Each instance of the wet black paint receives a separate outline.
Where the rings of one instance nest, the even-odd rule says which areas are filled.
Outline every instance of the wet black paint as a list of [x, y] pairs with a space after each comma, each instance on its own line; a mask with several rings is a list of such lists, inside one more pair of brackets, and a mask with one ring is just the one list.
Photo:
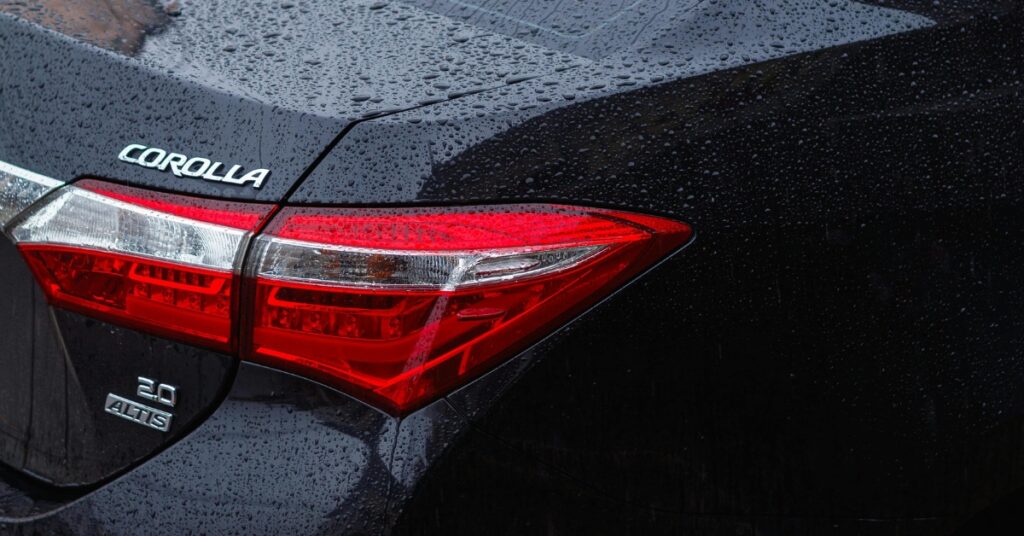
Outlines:
[[[271, 2], [261, 6], [185, 3], [175, 19], [130, 58], [89, 46], [0, 15], [0, 45], [34, 52], [4, 55], [0, 77], [0, 158], [65, 180], [89, 173], [166, 190], [316, 205], [455, 204], [544, 201], [611, 206], [680, 217], [696, 225], [697, 242], [548, 339], [454, 395], [399, 421], [313, 383], [245, 364], [223, 404], [189, 436], [68, 508], [22, 528], [132, 532], [135, 507], [169, 534], [195, 529], [269, 533], [285, 524], [300, 533], [682, 533], [777, 534], [943, 532], [1022, 486], [1021, 311], [1024, 283], [1019, 273], [1024, 164], [1022, 6], [1006, 1], [739, 2], [610, 2], [597, 12], [547, 14], [522, 2], [490, 2], [488, 14], [442, 0], [413, 2]], [[273, 170], [273, 180], [259, 192], [179, 179], [115, 162], [119, 144], [135, 142]]]

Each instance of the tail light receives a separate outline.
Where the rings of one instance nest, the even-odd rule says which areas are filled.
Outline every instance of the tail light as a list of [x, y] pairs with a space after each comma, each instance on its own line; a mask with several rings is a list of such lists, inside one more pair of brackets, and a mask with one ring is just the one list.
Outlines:
[[273, 206], [200, 200], [192, 197], [160, 194], [93, 181], [81, 181], [59, 192], [44, 205], [37, 208], [10, 231], [51, 303], [95, 317], [162, 335], [227, 351], [232, 348], [233, 295], [242, 256], [249, 235], [270, 212]]
[[[9, 230], [52, 304], [114, 323], [227, 352], [239, 351], [243, 358], [314, 378], [392, 412], [407, 412], [445, 394], [547, 334], [691, 238], [689, 225], [661, 218], [611, 210], [531, 204], [486, 207], [373, 209], [283, 208], [263, 227], [275, 206], [205, 200], [84, 180], [62, 189], [33, 207]], [[260, 228], [247, 267], [242, 266], [251, 236]]]
[[6, 226], [9, 221], [52, 190], [62, 185], [62, 182], [4, 162], [0, 160], [0, 228]]
[[393, 411], [407, 411], [446, 392], [546, 334], [690, 237], [690, 227], [670, 220], [620, 212], [549, 205], [516, 205], [435, 209], [284, 209], [257, 240], [252, 276], [255, 280], [255, 310], [246, 358], [315, 377]]

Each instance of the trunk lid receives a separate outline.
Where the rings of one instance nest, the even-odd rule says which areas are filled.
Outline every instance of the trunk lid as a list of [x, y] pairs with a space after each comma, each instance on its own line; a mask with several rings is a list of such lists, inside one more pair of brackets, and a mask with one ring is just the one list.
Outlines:
[[[214, 1], [190, 3], [170, 17], [145, 0], [125, 0], [125, 13], [104, 14], [89, 1], [31, 10], [0, 0], [0, 46], [9, 52], [0, 68], [0, 158], [62, 180], [88, 175], [172, 191], [227, 198], [280, 201], [301, 178], [305, 170], [352, 122], [494, 88], [571, 66], [579, 58], [483, 30], [415, 7], [369, 1], [278, 3], [259, 7], [243, 2]], [[179, 177], [169, 165], [148, 166], [117, 157], [131, 144], [223, 164], [216, 172]], [[216, 180], [236, 165], [243, 171], [266, 169], [270, 174], [260, 186]]]

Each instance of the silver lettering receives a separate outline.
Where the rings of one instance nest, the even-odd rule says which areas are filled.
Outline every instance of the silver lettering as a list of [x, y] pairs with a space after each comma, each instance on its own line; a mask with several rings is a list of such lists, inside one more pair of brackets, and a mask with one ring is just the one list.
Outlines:
[[222, 181], [227, 182], [233, 184], [241, 184], [240, 180], [235, 177], [236, 173], [242, 170], [242, 166], [238, 165], [233, 165], [227, 174], [223, 178], [222, 176]]
[[221, 162], [214, 162], [207, 158], [195, 157], [190, 158], [185, 155], [139, 144], [129, 144], [118, 155], [119, 160], [149, 168], [153, 168], [163, 171], [169, 171], [179, 177], [192, 177], [238, 185], [250, 184], [255, 189], [261, 188], [263, 184], [269, 177], [271, 173], [269, 169], [254, 169], [239, 176], [245, 169], [240, 165], [232, 165], [226, 174], [222, 176], [216, 174], [227, 166]]
[[170, 153], [157, 169], [164, 171], [170, 166], [171, 172], [175, 175], [179, 177], [182, 175], [181, 170], [181, 166], [187, 161], [188, 157], [184, 155], [176, 153]]
[[132, 152], [141, 151], [147, 149], [147, 147], [143, 145], [135, 144], [130, 144], [124, 148], [118, 156], [119, 160], [131, 163], [138, 163], [137, 159], [130, 156]]
[[152, 379], [139, 376], [138, 381], [137, 396], [161, 403], [170, 407], [175, 407], [177, 400], [177, 387], [171, 385], [158, 383]]
[[202, 177], [204, 179], [214, 181], [222, 181], [224, 177], [217, 176], [216, 171], [224, 165], [220, 162], [214, 162]]
[[[166, 152], [164, 150], [156, 148], [150, 148], [142, 152], [142, 153], [138, 158], [138, 163], [145, 167], [153, 168], [158, 166], [163, 161], [166, 156]], [[156, 156], [156, 159], [151, 157]]]
[[[200, 178], [205, 173], [212, 163], [208, 159], [197, 157], [195, 157], [188, 160], [182, 168], [182, 173], [186, 176]], [[199, 164], [199, 168], [195, 168], [195, 164]]]
[[271, 172], [266, 169], [257, 169], [246, 173], [239, 181], [239, 185], [248, 182], [253, 182], [253, 188], [259, 189], [263, 182], [269, 174]]
[[173, 415], [164, 411], [146, 406], [111, 393], [106, 397], [105, 412], [139, 424], [164, 432], [170, 431]]

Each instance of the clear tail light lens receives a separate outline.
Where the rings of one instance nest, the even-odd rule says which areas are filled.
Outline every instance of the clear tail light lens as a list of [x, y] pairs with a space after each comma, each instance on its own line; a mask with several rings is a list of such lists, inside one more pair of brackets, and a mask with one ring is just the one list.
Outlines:
[[5, 227], [12, 219], [38, 200], [54, 189], [65, 183], [4, 162], [0, 160], [0, 228]]
[[242, 256], [249, 236], [272, 211], [271, 205], [219, 202], [177, 195], [161, 194], [86, 179], [60, 191], [21, 220], [10, 232], [52, 304], [116, 323], [226, 351], [233, 349], [233, 298]]
[[616, 211], [549, 205], [514, 205], [433, 209], [283, 209], [257, 240], [252, 272], [255, 307], [245, 358], [312, 376], [392, 411], [405, 412], [441, 395], [542, 337], [689, 239], [691, 227], [673, 220]]

